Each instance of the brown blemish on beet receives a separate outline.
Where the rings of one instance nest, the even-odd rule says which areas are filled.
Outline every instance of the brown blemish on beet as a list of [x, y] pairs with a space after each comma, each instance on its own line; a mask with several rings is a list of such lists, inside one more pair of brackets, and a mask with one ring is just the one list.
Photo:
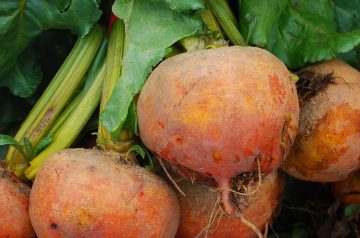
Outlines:
[[91, 165], [86, 168], [91, 172], [95, 172], [96, 171], [96, 167], [93, 165]]
[[165, 127], [164, 123], [160, 121], [158, 121], [158, 124], [160, 128], [164, 129]]

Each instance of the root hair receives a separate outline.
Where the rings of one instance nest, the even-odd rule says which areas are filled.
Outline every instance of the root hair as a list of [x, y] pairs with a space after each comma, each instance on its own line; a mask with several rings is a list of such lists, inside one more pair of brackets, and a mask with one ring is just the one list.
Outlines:
[[180, 193], [184, 196], [186, 196], [185, 194], [178, 185], [176, 181], [175, 181], [167, 170], [165, 164], [164, 166], [163, 161], [161, 157], [158, 158], [160, 164], [162, 168], [166, 174], [168, 178], [174, 186], [179, 192]]
[[[213, 207], [207, 224], [194, 238], [199, 238], [203, 235], [207, 238], [209, 234], [214, 233], [217, 229], [223, 216], [228, 216], [223, 209], [221, 205], [221, 197], [220, 190], [228, 190], [241, 198], [248, 197], [257, 193], [261, 186], [263, 182], [259, 158], [256, 158], [257, 166], [257, 181], [258, 183], [256, 187], [253, 191], [250, 191], [248, 184], [241, 184], [239, 191], [232, 189], [218, 188], [214, 189], [204, 185], [202, 186], [206, 188], [213, 192], [217, 193], [216, 200]], [[266, 223], [264, 236], [257, 226], [243, 216], [241, 209], [238, 203], [237, 198], [234, 203], [238, 210], [235, 217], [239, 218], [242, 223], [250, 228], [258, 237], [258, 238], [262, 238], [267, 237], [268, 229], [268, 222]], [[216, 225], [214, 227], [215, 221]], [[238, 192], [243, 191], [245, 192]]]

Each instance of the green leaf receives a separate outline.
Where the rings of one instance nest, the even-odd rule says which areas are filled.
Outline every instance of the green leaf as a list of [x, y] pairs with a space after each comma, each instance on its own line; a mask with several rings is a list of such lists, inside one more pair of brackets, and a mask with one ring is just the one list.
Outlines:
[[149, 151], [149, 150], [146, 149], [146, 148], [142, 148], [144, 149], [149, 162], [149, 163], [146, 164], [145, 167], [148, 171], [155, 171], [155, 168], [153, 162], [152, 157]]
[[333, 0], [334, 6], [335, 7], [336, 21], [338, 25], [339, 32], [343, 32], [355, 29], [360, 27], [360, 3], [359, 1], [347, 0]]
[[[262, 4], [258, 4], [258, 0], [246, 0], [241, 2], [241, 6], [242, 14], [240, 20], [240, 26], [244, 37], [249, 40], [252, 44], [265, 48], [268, 44], [270, 32], [271, 32], [273, 27], [273, 23], [278, 21], [282, 13], [287, 5], [289, 1], [287, 0], [274, 0], [262, 1]], [[265, 11], [264, 9], [269, 9]]]
[[148, 163], [145, 166], [145, 168], [149, 171], [154, 171], [154, 165], [152, 159], [152, 157], [150, 153], [146, 148], [139, 145], [132, 145], [134, 146], [130, 147], [126, 154], [126, 158], [127, 160], [128, 156], [131, 152], [135, 152], [141, 156], [143, 160], [148, 159]]
[[37, 145], [36, 146], [34, 150], [34, 156], [36, 156], [50, 144], [54, 139], [55, 138], [51, 135], [47, 136], [41, 139]]
[[134, 100], [133, 100], [130, 106], [126, 120], [123, 127], [127, 130], [134, 133], [134, 134], [138, 136], [139, 135], [138, 131], [137, 114], [136, 104]]
[[4, 78], [0, 78], [0, 86], [5, 86], [9, 88], [13, 95], [26, 98], [32, 96], [36, 90], [42, 79], [42, 73], [37, 61], [36, 57], [33, 52], [27, 50], [21, 53], [17, 61], [11, 71]]
[[137, 145], [134, 145], [130, 147], [126, 154], [126, 159], [131, 152], [135, 152], [137, 153], [144, 159], [146, 155], [145, 151], [141, 146]]
[[254, 0], [243, 0], [240, 10], [240, 27], [243, 35], [247, 36], [251, 24], [255, 19], [256, 23], [253, 33], [250, 38], [250, 44], [264, 47], [276, 55], [290, 68], [299, 68], [305, 65], [305, 64], [333, 58], [339, 53], [349, 52], [360, 43], [360, 29], [346, 32], [338, 32], [335, 16], [334, 6], [330, 0], [316, 1], [306, 0], [274, 1], [272, 7], [266, 4], [267, 0], [256, 1]]
[[180, 11], [195, 10], [200, 9], [204, 9], [205, 7], [204, 1], [202, 0], [180, 0], [182, 1], [176, 0], [165, 0], [165, 1], [168, 5], [170, 9]]
[[345, 215], [348, 217], [349, 217], [355, 214], [360, 211], [360, 204], [351, 204], [347, 206], [346, 207], [344, 211]]
[[[344, 0], [333, 0], [335, 6], [336, 22], [337, 22], [339, 31], [343, 32], [352, 30], [360, 28], [360, 1]], [[338, 56], [343, 59], [349, 63], [353, 66], [360, 70], [360, 45], [353, 50], [347, 53], [343, 54], [339, 54]]]
[[339, 54], [338, 57], [344, 60], [354, 67], [360, 70], [360, 45], [353, 50], [347, 53], [343, 54]]
[[139, 93], [153, 67], [159, 63], [171, 50], [170, 46], [177, 41], [185, 37], [197, 34], [203, 29], [202, 21], [199, 15], [195, 14], [191, 11], [175, 11], [169, 8], [168, 4], [163, 1], [155, 0], [117, 0], [113, 6], [113, 11], [116, 16], [124, 20], [126, 36], [125, 42], [125, 53], [123, 59], [123, 63], [122, 74], [115, 87], [107, 105], [100, 118], [104, 126], [111, 134], [112, 138], [116, 138], [119, 134], [127, 117], [129, 109], [135, 95]]
[[[24, 86], [24, 84], [34, 85], [38, 84], [39, 77], [34, 77], [34, 70], [26, 79], [17, 77], [20, 75], [9, 75], [15, 70], [16, 74], [21, 74], [23, 78], [27, 74], [22, 74], [22, 72], [28, 72], [31, 67], [32, 61], [29, 61], [31, 66], [26, 66], [26, 69], [19, 69], [26, 64], [27, 59], [19, 58], [19, 56], [27, 47], [33, 38], [46, 30], [53, 29], [67, 29], [81, 37], [86, 35], [90, 30], [95, 22], [99, 19], [101, 12], [98, 8], [99, 0], [51, 0], [47, 1], [29, 0], [9, 0], [0, 2], [0, 78], [1, 84], [9, 87], [11, 91], [16, 93], [16, 95], [26, 96], [30, 93]], [[19, 82], [7, 82], [15, 79]]]
[[20, 151], [23, 152], [23, 146], [17, 141], [12, 137], [7, 135], [1, 134], [0, 135], [0, 146], [6, 145], [10, 145], [13, 146]]

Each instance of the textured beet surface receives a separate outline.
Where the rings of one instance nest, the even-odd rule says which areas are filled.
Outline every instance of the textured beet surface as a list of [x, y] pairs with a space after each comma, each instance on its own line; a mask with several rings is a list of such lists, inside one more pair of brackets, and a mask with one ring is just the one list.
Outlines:
[[35, 233], [32, 227], [30, 222], [29, 211], [29, 203], [30, 187], [26, 185], [9, 172], [1, 168], [0, 169], [0, 237], [9, 238], [31, 238], [36, 237]]
[[[186, 181], [182, 181], [179, 185], [186, 196], [179, 194], [179, 198], [181, 210], [180, 223], [176, 238], [191, 238], [195, 237], [208, 225], [212, 212], [217, 211], [216, 201], [218, 194], [207, 187], [199, 184], [192, 184]], [[260, 230], [264, 229], [267, 222], [270, 223], [277, 206], [280, 202], [280, 198], [283, 190], [284, 180], [282, 176], [275, 171], [263, 178], [263, 182], [257, 189], [257, 184], [249, 187], [249, 191], [259, 191], [248, 197], [242, 197], [242, 207], [241, 214], [250, 222]], [[239, 217], [233, 215], [227, 216], [221, 213], [219, 209], [216, 218], [208, 230], [208, 238], [253, 238], [257, 237], [254, 231], [242, 222]], [[200, 237], [205, 237], [205, 231], [199, 236]]]
[[174, 162], [205, 175], [216, 179], [223, 192], [223, 202], [227, 211], [232, 210], [229, 204], [229, 181], [234, 175], [258, 169], [256, 159], [259, 159], [262, 172], [270, 172], [278, 167], [289, 149], [295, 136], [298, 122], [298, 100], [294, 84], [291, 80], [291, 75], [283, 63], [269, 52], [255, 47], [225, 47], [225, 48], [197, 51], [178, 55], [170, 58], [161, 63], [151, 74], [140, 95], [138, 102], [138, 112], [140, 135], [146, 146], [164, 159]]
[[179, 206], [175, 193], [168, 187], [166, 183], [154, 174], [147, 171], [141, 167], [119, 163], [112, 154], [93, 150], [69, 149], [54, 154], [47, 160], [36, 177], [30, 197], [30, 216], [35, 230], [39, 238], [58, 237], [91, 237], [95, 238], [106, 237], [140, 237], [169, 238], [174, 237], [179, 221]]
[[[309, 66], [302, 71], [312, 76], [312, 81], [328, 81], [326, 85], [321, 87], [312, 86], [319, 89], [313, 92], [309, 98], [302, 102], [298, 133], [294, 144], [288, 158], [282, 167], [289, 174], [299, 179], [311, 181], [324, 182], [330, 182], [343, 180], [353, 172], [360, 168], [360, 72], [350, 66], [342, 61], [336, 59]], [[302, 98], [303, 94], [298, 96]]]

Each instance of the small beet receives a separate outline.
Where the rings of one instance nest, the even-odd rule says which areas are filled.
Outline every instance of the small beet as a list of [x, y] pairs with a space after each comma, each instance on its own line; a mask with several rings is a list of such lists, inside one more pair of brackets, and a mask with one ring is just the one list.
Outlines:
[[299, 129], [295, 142], [287, 159], [282, 167], [288, 174], [299, 179], [317, 182], [331, 182], [343, 180], [353, 172], [360, 168], [360, 72], [344, 62], [336, 59], [309, 66], [300, 72], [300, 79], [297, 84], [301, 106]]
[[75, 149], [68, 149], [56, 153], [49, 157], [41, 168], [34, 182], [30, 198], [30, 217], [35, 230], [39, 238], [73, 237], [82, 238], [90, 237], [95, 238], [105, 237], [109, 238], [135, 237], [174, 238], [179, 221], [179, 205], [175, 194], [164, 181], [155, 175], [138, 166], [121, 163], [116, 160], [116, 154], [107, 153], [95, 150]]
[[29, 197], [31, 188], [25, 184], [16, 177], [9, 172], [1, 168], [0, 169], [0, 237], [9, 238], [32, 238], [36, 237], [36, 236], [31, 224], [29, 214]]
[[[181, 211], [180, 222], [176, 237], [181, 238], [206, 237], [205, 234], [210, 238], [237, 238], [235, 237], [247, 238], [258, 237], [254, 230], [242, 222], [241, 219], [234, 214], [230, 215], [225, 215], [216, 203], [218, 195], [214, 190], [216, 189], [197, 184], [192, 184], [186, 181], [181, 181], [179, 185], [186, 196], [179, 194], [180, 207]], [[260, 231], [264, 229], [267, 222], [270, 223], [277, 206], [280, 202], [280, 198], [284, 185], [284, 178], [275, 171], [265, 177], [261, 185], [257, 185], [256, 182], [252, 185], [247, 187], [249, 191], [258, 191], [253, 194], [248, 196], [241, 196], [237, 198], [241, 200], [237, 203], [242, 205], [240, 213], [245, 219]], [[211, 222], [211, 215], [213, 218]]]

